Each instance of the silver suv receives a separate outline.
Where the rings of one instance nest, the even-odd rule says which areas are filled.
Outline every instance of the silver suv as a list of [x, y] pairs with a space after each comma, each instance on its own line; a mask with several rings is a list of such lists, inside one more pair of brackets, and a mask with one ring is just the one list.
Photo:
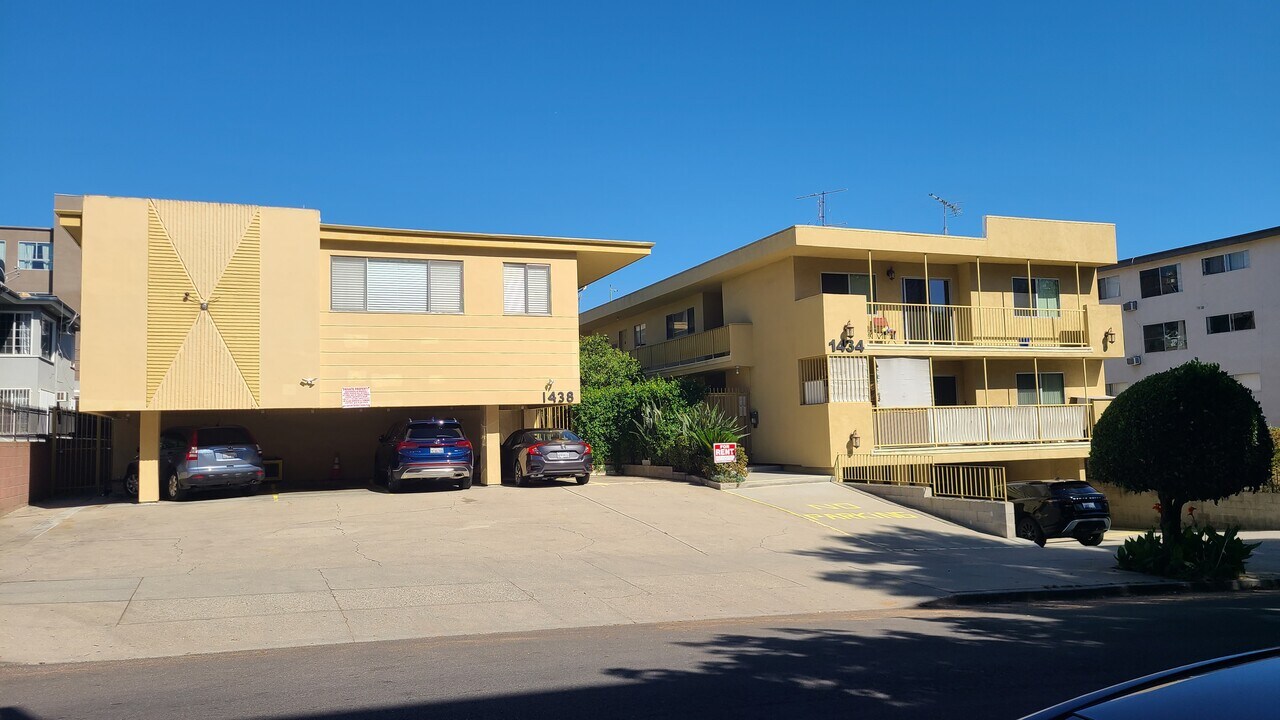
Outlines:
[[[162, 433], [159, 447], [160, 495], [168, 500], [180, 500], [192, 490], [237, 487], [243, 488], [250, 493], [256, 492], [265, 475], [260, 448], [249, 432], [241, 426], [221, 426], [192, 428], [169, 428]], [[135, 459], [126, 472], [126, 491], [136, 496], [138, 491], [138, 467]]]

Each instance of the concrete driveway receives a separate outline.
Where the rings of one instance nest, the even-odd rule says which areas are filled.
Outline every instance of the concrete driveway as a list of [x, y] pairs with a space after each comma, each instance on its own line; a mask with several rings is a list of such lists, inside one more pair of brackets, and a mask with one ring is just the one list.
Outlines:
[[[124, 503], [70, 508], [27, 508], [0, 519], [0, 661], [28, 663], [131, 658], [262, 648], [585, 626], [900, 607], [962, 591], [1034, 588], [1142, 580], [1112, 569], [1111, 548], [1084, 548], [1071, 542], [1041, 549], [1027, 543], [986, 537], [839, 485], [827, 484], [722, 492], [674, 482], [608, 476], [585, 486], [477, 487], [467, 491], [424, 491], [392, 495], [363, 489], [220, 498], [142, 506]], [[803, 508], [836, 502], [874, 509], [869, 519], [814, 519]]]

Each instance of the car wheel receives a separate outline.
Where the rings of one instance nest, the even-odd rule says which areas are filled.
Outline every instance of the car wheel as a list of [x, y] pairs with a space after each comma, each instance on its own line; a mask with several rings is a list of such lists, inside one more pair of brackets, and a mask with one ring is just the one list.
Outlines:
[[126, 494], [136, 499], [138, 497], [139, 489], [139, 485], [137, 473], [136, 471], [131, 470], [124, 480], [124, 486]]
[[402, 480], [398, 478], [389, 470], [388, 471], [385, 480], [386, 487], [389, 493], [398, 493], [402, 488]]
[[1085, 546], [1096, 546], [1100, 545], [1104, 538], [1105, 533], [1096, 533], [1088, 536], [1077, 538], [1080, 543]]
[[519, 487], [524, 486], [526, 481], [522, 471], [521, 465], [518, 458], [513, 461], [512, 475], [514, 484]]
[[175, 501], [180, 501], [185, 497], [186, 493], [180, 484], [176, 473], [172, 473], [169, 478], [164, 487], [166, 500]]
[[1022, 515], [1017, 522], [1017, 537], [1031, 541], [1044, 548], [1046, 542], [1046, 538], [1042, 529], [1036, 520], [1029, 515]]
[[586, 475], [578, 476], [575, 478], [578, 485], [583, 485], [587, 484], [590, 480], [590, 474]]
[[257, 494], [260, 488], [260, 484], [255, 483], [245, 486], [243, 489], [243, 494], [247, 496], [253, 496]]
[[458, 485], [458, 488], [462, 490], [470, 489], [473, 485], [473, 478], [471, 475], [467, 475]]

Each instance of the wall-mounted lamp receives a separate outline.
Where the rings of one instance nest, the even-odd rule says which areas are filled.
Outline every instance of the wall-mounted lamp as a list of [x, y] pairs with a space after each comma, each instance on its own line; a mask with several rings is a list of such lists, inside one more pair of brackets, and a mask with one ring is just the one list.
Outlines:
[[306, 387], [314, 387], [317, 380], [317, 377], [305, 377], [300, 380], [300, 385]]
[[545, 390], [549, 392], [552, 388], [554, 384], [554, 380], [549, 378], [545, 386]]
[[896, 275], [894, 268], [891, 266], [886, 270], [886, 275], [889, 280], [895, 279]]
[[1104, 338], [1107, 343], [1115, 344], [1117, 338], [1115, 333], [1113, 329], [1109, 328], [1105, 331]]
[[858, 449], [861, 443], [861, 439], [856, 428], [850, 436], [850, 443], [854, 449]]
[[740, 366], [735, 366], [735, 375], [739, 375], [740, 373]]
[[843, 328], [842, 339], [848, 340], [852, 338], [856, 332], [856, 328], [852, 320], [846, 322]]

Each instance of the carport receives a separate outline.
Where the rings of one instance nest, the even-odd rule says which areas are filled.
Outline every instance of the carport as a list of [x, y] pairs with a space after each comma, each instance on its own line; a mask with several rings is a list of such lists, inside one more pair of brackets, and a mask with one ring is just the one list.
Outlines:
[[[377, 440], [394, 423], [402, 419], [455, 418], [463, 424], [465, 435], [475, 444], [476, 482], [482, 484], [496, 482], [484, 467], [490, 444], [500, 444], [511, 432], [524, 427], [544, 426], [548, 421], [544, 408], [498, 407], [496, 437], [486, 422], [486, 407], [449, 406], [445, 407], [320, 409], [294, 410], [228, 410], [174, 411], [160, 414], [160, 428], [238, 425], [247, 428], [261, 446], [264, 458], [281, 461], [281, 479], [278, 485], [283, 488], [304, 488], [349, 486], [371, 480]], [[139, 413], [122, 413], [115, 416], [116, 448], [112, 477], [121, 478], [140, 447]], [[336, 456], [339, 464], [339, 471], [334, 474], [333, 465]]]

